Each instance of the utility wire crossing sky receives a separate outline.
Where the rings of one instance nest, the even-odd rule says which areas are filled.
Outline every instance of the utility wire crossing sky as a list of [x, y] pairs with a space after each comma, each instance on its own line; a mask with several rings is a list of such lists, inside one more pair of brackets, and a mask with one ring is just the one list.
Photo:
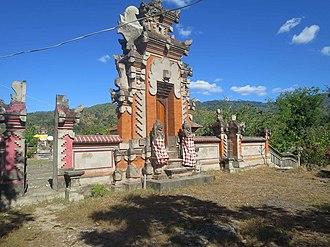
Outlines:
[[[330, 1], [316, 0], [312, 2], [305, 0], [280, 0], [276, 1], [244, 0], [201, 1], [183, 0], [163, 0], [164, 7], [169, 10], [191, 5], [182, 9], [179, 23], [174, 25], [174, 35], [179, 41], [193, 40], [189, 55], [182, 60], [193, 68], [193, 75], [190, 79], [191, 98], [196, 98], [202, 101], [227, 99], [234, 100], [251, 100], [263, 102], [274, 99], [282, 92], [291, 91], [299, 87], [319, 87], [325, 90], [330, 84]], [[118, 28], [119, 15], [130, 5], [140, 6], [141, 0], [105, 0], [91, 1], [69, 0], [46, 1], [38, 0], [30, 1], [12, 0], [1, 3], [0, 26], [0, 86], [0, 98], [9, 104], [11, 82], [27, 80], [27, 106], [29, 112], [49, 110], [54, 110], [55, 97], [57, 93], [68, 96], [72, 108], [81, 104], [86, 106], [112, 102], [108, 89], [114, 86], [114, 80], [118, 75], [112, 55], [122, 54], [121, 45], [117, 42], [122, 36], [108, 30]], [[32, 52], [34, 47], [42, 47], [43, 52]], [[65, 42], [58, 43], [59, 39]], [[44, 44], [57, 44], [51, 46]]]

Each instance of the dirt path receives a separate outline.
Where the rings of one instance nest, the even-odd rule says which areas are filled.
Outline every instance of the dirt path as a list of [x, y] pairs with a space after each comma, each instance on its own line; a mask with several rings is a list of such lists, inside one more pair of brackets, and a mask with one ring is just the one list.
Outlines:
[[[71, 246], [160, 246], [330, 246], [330, 214], [329, 179], [318, 177], [313, 173], [302, 171], [279, 171], [266, 168], [253, 170], [235, 174], [215, 173], [216, 179], [213, 183], [201, 186], [192, 186], [168, 193], [160, 194], [147, 191], [141, 191], [113, 193], [103, 198], [90, 198], [77, 203], [65, 204], [61, 203], [43, 204], [33, 207], [29, 210], [14, 212], [10, 215], [0, 215], [0, 246], [8, 247], [17, 246], [52, 246], [56, 247]], [[1, 234], [2, 225], [10, 225], [4, 230], [5, 234]]]

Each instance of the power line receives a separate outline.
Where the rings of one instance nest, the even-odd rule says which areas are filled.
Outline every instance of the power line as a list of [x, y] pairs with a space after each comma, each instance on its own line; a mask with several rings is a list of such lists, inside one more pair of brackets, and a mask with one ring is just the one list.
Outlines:
[[196, 0], [196, 1], [190, 4], [176, 8], [164, 11], [160, 13], [149, 16], [143, 17], [123, 24], [119, 24], [113, 27], [108, 28], [90, 33], [77, 37], [61, 42], [57, 44], [46, 47], [29, 50], [23, 51], [18, 52], [6, 55], [0, 56], [0, 59], [2, 59], [16, 56], [29, 53], [38, 52], [56, 48], [66, 44], [69, 43], [83, 39], [88, 37], [107, 32], [117, 29], [117, 28], [125, 26], [134, 22], [140, 21], [145, 19], [148, 18], [157, 16], [162, 15], [166, 13], [183, 9], [194, 5], [204, 0]]
[[[43, 103], [54, 108], [55, 106], [47, 102], [32, 96], [26, 94], [26, 97], [34, 100], [40, 102], [38, 103]], [[0, 87], [1, 86], [11, 91], [12, 91], [12, 88], [9, 87], [0, 83]]]

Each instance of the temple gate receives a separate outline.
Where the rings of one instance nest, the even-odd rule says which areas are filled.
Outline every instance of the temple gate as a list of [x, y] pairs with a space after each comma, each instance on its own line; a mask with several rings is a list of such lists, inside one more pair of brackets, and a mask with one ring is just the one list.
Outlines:
[[[174, 36], [169, 34], [173, 31], [172, 23], [179, 23], [179, 11], [165, 11], [160, 0], [155, 0], [149, 3], [142, 2], [139, 8], [132, 6], [128, 7], [120, 18], [121, 27], [117, 31], [125, 38], [119, 40], [124, 54], [115, 56], [115, 61], [119, 76], [115, 81], [116, 90], [110, 89], [113, 101], [117, 103], [118, 123], [118, 132], [123, 142], [120, 146], [121, 157], [117, 165], [122, 170], [126, 170], [129, 160], [128, 153], [139, 154], [149, 140], [150, 133], [157, 119], [161, 121], [165, 138], [165, 143], [168, 150], [177, 156], [176, 144], [179, 131], [184, 121], [189, 121], [189, 81], [188, 76], [192, 76], [192, 70], [181, 60], [184, 55], [188, 55], [189, 48], [193, 41], [188, 40], [184, 42], [177, 41]], [[138, 154], [132, 162], [138, 170], [144, 166], [144, 160]]]

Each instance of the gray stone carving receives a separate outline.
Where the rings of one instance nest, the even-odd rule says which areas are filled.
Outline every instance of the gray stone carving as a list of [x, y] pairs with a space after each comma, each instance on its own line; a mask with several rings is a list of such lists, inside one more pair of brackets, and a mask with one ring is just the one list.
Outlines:
[[172, 84], [174, 84], [174, 93], [176, 98], [181, 98], [181, 88], [180, 79], [181, 77], [179, 67], [177, 63], [171, 61], [166, 57], [162, 58], [162, 59], [157, 57], [153, 61], [152, 65], [151, 66], [151, 70], [149, 76], [149, 82], [150, 84], [149, 91], [151, 95], [156, 95], [157, 91], [157, 81], [162, 80]]
[[118, 29], [118, 33], [122, 34], [124, 36], [126, 43], [126, 50], [129, 50], [136, 49], [134, 42], [138, 37], [142, 34], [143, 28], [137, 20], [137, 16], [139, 13], [139, 9], [134, 6], [130, 6], [128, 7], [127, 7], [124, 13], [124, 15], [120, 15], [120, 19], [119, 24], [121, 25]]
[[145, 92], [144, 90], [139, 90], [136, 94], [136, 99], [137, 119], [137, 125], [136, 123], [137, 129], [137, 133], [141, 138], [146, 136], [146, 115]]
[[21, 82], [18, 81], [14, 81], [12, 84], [12, 89], [14, 90], [15, 94], [11, 94], [11, 104], [23, 102], [25, 102], [26, 98], [26, 83], [25, 81]]

